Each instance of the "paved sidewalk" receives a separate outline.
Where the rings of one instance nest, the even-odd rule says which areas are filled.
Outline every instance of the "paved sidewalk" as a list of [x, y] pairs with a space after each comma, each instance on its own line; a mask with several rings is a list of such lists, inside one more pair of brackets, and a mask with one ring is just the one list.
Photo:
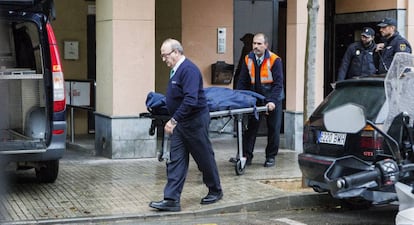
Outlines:
[[[148, 207], [149, 202], [153, 200], [157, 201], [163, 199], [163, 190], [166, 180], [165, 162], [158, 162], [157, 158], [139, 159], [127, 159], [117, 160], [94, 156], [88, 152], [81, 151], [71, 144], [61, 162], [59, 177], [54, 184], [39, 184], [34, 180], [34, 171], [19, 172], [17, 176], [13, 175], [7, 190], [7, 194], [2, 197], [0, 207], [0, 224], [29, 224], [67, 222], [84, 222], [96, 220], [114, 220], [118, 218], [147, 218], [190, 213], [195, 214], [238, 212], [244, 210], [250, 210], [304, 207], [314, 204], [326, 196], [312, 193], [285, 190], [269, 184], [265, 181], [284, 181], [301, 180], [301, 175], [297, 162], [297, 153], [291, 150], [281, 149], [277, 158], [277, 167], [263, 168], [264, 156], [265, 138], [258, 138], [253, 164], [245, 169], [245, 173], [240, 176], [236, 176], [234, 164], [227, 162], [229, 158], [236, 155], [236, 139], [230, 136], [223, 138], [211, 138], [215, 152], [224, 193], [223, 199], [215, 204], [207, 205], [201, 205], [199, 200], [207, 194], [207, 189], [202, 182], [200, 173], [192, 159], [181, 201], [182, 211], [177, 213], [159, 212]], [[86, 140], [76, 140], [84, 148], [91, 148], [92, 144]], [[309, 202], [304, 201], [303, 195], [309, 197]]]

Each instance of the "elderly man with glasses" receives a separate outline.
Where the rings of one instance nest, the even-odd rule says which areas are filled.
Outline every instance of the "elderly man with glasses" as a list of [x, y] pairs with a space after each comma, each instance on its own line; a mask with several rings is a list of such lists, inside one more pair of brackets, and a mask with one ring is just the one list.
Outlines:
[[208, 187], [208, 193], [205, 197], [201, 199], [201, 204], [210, 204], [219, 201], [223, 196], [218, 170], [213, 149], [208, 135], [208, 131], [210, 120], [209, 110], [203, 88], [203, 81], [201, 73], [197, 66], [183, 55], [184, 52], [181, 43], [174, 39], [166, 39], [161, 46], [161, 58], [167, 65], [171, 69], [166, 96], [166, 104], [171, 118], [166, 124], [164, 128], [164, 132], [170, 135], [170, 159], [167, 163], [167, 183], [164, 189], [164, 199], [157, 202], [151, 202], [149, 206], [160, 211], [181, 211], [180, 200], [189, 165], [189, 154], [192, 156], [202, 174], [203, 183]]

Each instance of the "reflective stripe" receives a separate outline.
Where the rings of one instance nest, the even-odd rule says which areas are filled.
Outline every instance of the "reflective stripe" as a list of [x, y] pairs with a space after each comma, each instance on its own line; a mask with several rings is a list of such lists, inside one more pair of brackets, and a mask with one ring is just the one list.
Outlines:
[[[246, 60], [246, 64], [249, 71], [249, 74], [251, 78], [251, 83], [254, 84], [255, 82], [254, 76], [255, 72], [255, 69], [254, 64], [252, 59], [248, 57], [248, 56], [247, 54], [245, 58]], [[253, 73], [253, 77], [252, 75]]]
[[[261, 83], [271, 83], [273, 82], [273, 78], [271, 70], [271, 66], [272, 66], [270, 62], [272, 60], [264, 60], [268, 63], [267, 64], [266, 68], [262, 68], [264, 67], [262, 65], [261, 72]], [[266, 74], [267, 72], [267, 76], [264, 76], [262, 75], [265, 69], [266, 69], [267, 69]]]
[[[264, 84], [268, 84], [273, 82], [273, 76], [271, 70], [271, 68], [278, 57], [277, 55], [269, 51], [270, 57], [268, 58], [264, 58], [263, 62], [260, 67], [260, 75], [261, 83]], [[255, 69], [254, 62], [252, 58], [249, 58], [249, 55], [246, 55], [245, 60], [249, 73], [251, 80], [251, 84], [255, 84]]]

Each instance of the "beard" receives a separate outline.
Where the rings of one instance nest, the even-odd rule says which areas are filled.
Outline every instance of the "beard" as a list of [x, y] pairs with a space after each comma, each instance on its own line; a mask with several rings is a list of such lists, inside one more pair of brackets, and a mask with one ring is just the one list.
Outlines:
[[392, 37], [393, 33], [382, 33], [382, 37], [388, 39], [391, 37]]

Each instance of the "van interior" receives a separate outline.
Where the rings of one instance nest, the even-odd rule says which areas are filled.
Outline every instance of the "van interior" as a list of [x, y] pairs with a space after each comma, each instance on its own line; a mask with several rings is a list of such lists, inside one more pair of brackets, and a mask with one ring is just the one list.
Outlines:
[[45, 148], [46, 130], [47, 125], [45, 107], [45, 95], [43, 73], [42, 48], [37, 27], [33, 22], [25, 21], [18, 21], [0, 20], [0, 61], [0, 150], [33, 149], [40, 149]]

